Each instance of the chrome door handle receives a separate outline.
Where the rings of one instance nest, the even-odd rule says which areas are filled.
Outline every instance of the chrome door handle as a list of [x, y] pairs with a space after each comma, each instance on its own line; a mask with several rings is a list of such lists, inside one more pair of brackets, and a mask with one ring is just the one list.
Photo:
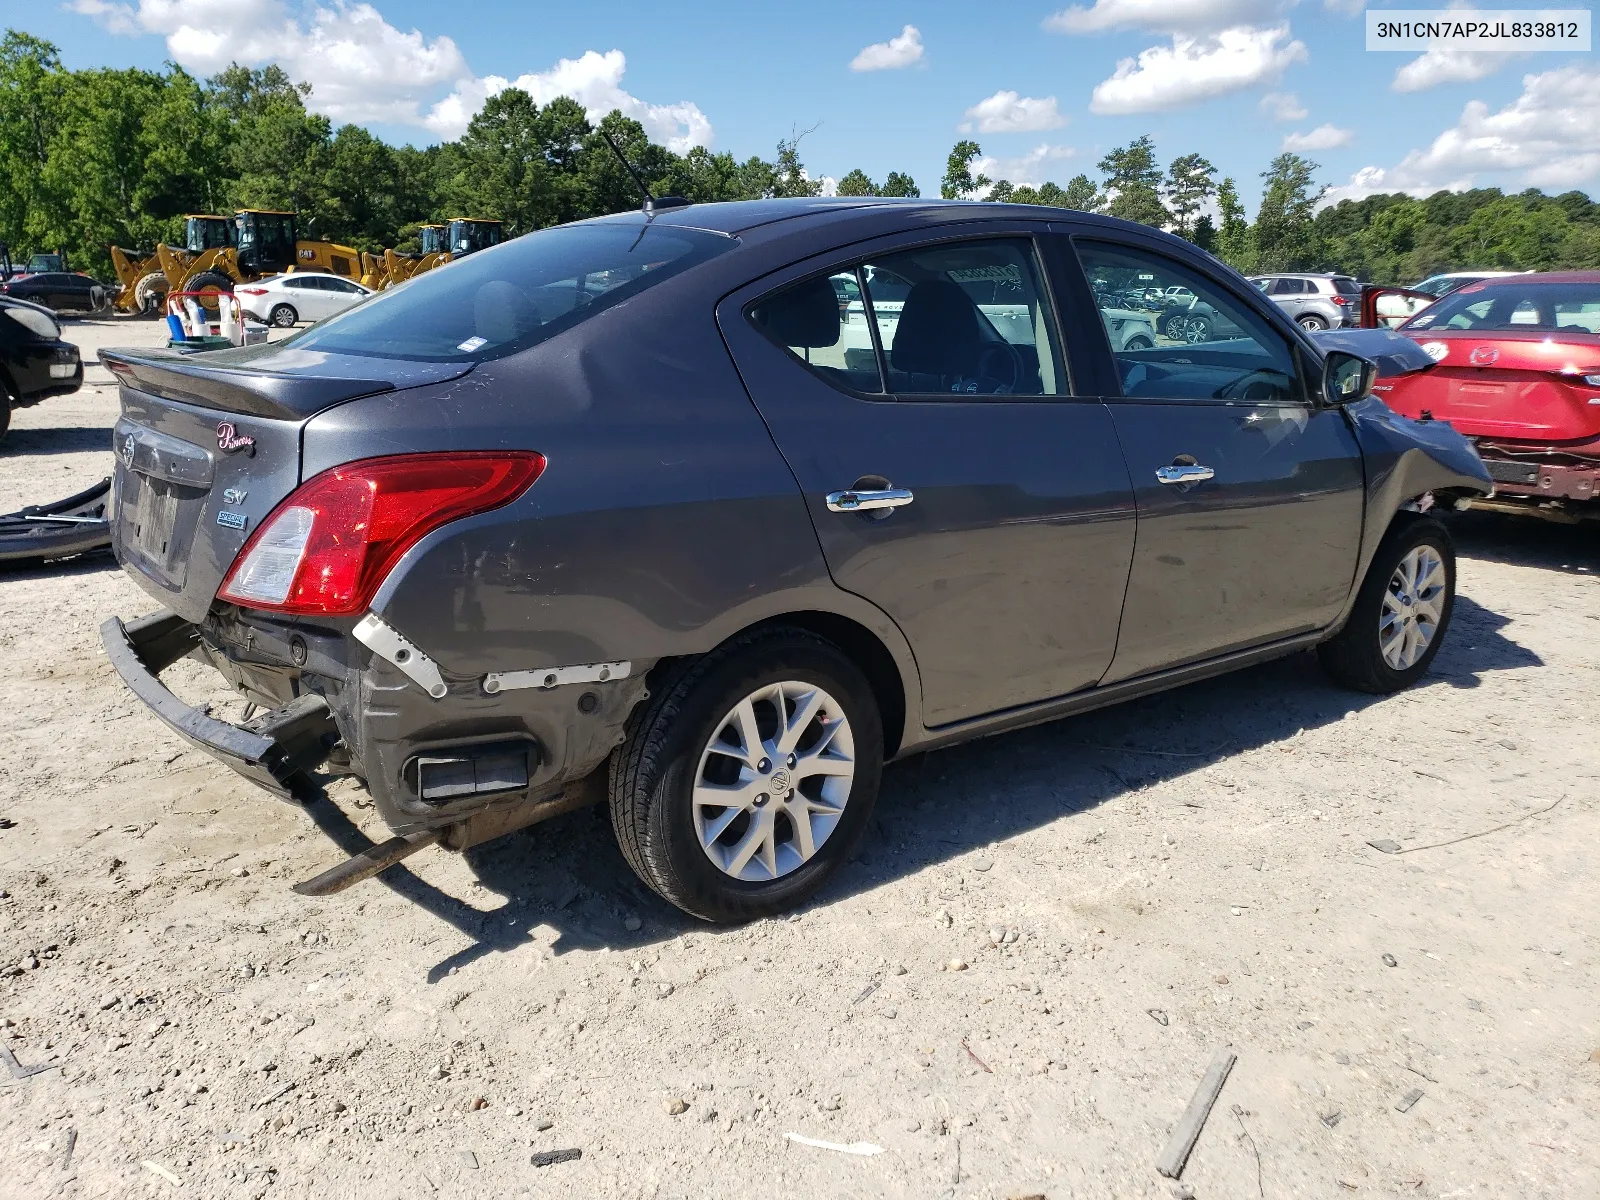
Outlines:
[[844, 513], [896, 508], [913, 503], [914, 495], [910, 489], [887, 488], [875, 490], [848, 490], [829, 493], [826, 497], [827, 508], [831, 511]]
[[1211, 467], [1195, 464], [1175, 464], [1158, 468], [1155, 473], [1158, 482], [1165, 485], [1177, 485], [1190, 484], [1207, 481], [1214, 478], [1216, 472]]

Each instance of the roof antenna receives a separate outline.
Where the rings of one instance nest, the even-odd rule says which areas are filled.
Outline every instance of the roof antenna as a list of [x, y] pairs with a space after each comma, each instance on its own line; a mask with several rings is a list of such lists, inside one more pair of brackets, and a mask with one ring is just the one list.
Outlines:
[[690, 205], [692, 201], [680, 196], [654, 197], [643, 180], [605, 129], [599, 127], [598, 132], [628, 173], [644, 197], [642, 211], [651, 218], [657, 211]]

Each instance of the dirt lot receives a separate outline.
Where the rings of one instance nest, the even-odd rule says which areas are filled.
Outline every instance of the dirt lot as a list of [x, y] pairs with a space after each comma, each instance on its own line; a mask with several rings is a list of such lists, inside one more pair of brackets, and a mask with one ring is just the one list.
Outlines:
[[[1576, 1197], [1600, 1194], [1600, 828], [1593, 713], [1600, 696], [1595, 533], [1472, 516], [1459, 520], [1462, 594], [1449, 640], [1423, 687], [1381, 702], [1334, 690], [1304, 656], [1110, 711], [907, 761], [888, 769], [876, 837], [820, 900], [797, 918], [721, 931], [684, 919], [633, 882], [598, 811], [581, 812], [461, 857], [432, 852], [329, 901], [304, 900], [287, 889], [383, 831], [352, 785], [309, 814], [267, 797], [167, 733], [115, 680], [99, 649], [97, 624], [153, 605], [105, 562], [0, 577], [0, 1035], [24, 1064], [59, 1064], [23, 1081], [0, 1080], [0, 1196], [125, 1196], [1080, 1197]], [[108, 384], [22, 413], [0, 459], [0, 508], [60, 496], [106, 473], [115, 396]], [[1179, 1186], [1157, 1176], [1152, 1164], [1215, 1050], [1230, 1043], [1239, 1057]], [[152, 326], [76, 324], [85, 347], [149, 337]], [[787, 1133], [883, 1149], [857, 1156], [786, 1140]], [[531, 1156], [570, 1147], [582, 1158], [540, 1167]]]

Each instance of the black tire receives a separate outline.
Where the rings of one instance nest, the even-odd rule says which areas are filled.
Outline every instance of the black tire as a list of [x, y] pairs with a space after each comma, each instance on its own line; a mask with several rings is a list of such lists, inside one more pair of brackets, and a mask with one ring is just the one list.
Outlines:
[[269, 315], [269, 322], [272, 326], [280, 328], [292, 328], [297, 322], [299, 318], [297, 313], [293, 306], [287, 303], [280, 303], [271, 309]]
[[169, 287], [165, 274], [160, 271], [150, 271], [140, 278], [135, 285], [134, 293], [135, 309], [140, 316], [160, 317], [164, 314], [166, 297]]
[[[1343, 686], [1374, 694], [1389, 694], [1410, 686], [1428, 670], [1448, 631], [1455, 597], [1456, 564], [1453, 540], [1445, 526], [1434, 518], [1403, 514], [1386, 535], [1374, 555], [1348, 619], [1340, 633], [1317, 648], [1320, 660], [1328, 674]], [[1398, 566], [1409, 553], [1425, 544], [1432, 547], [1442, 561], [1445, 581], [1439, 621], [1429, 643], [1417, 660], [1405, 669], [1396, 669], [1382, 654], [1380, 634], [1385, 599]]]
[[1210, 340], [1212, 326], [1209, 318], [1203, 315], [1189, 317], [1183, 328], [1182, 335], [1183, 339], [1191, 343], [1196, 343]]
[[[610, 810], [614, 831], [625, 859], [643, 882], [669, 902], [692, 915], [713, 922], [742, 922], [793, 909], [817, 891], [855, 852], [869, 824], [882, 772], [883, 736], [878, 705], [864, 675], [838, 646], [804, 630], [771, 626], [737, 638], [705, 656], [673, 665], [652, 684], [652, 694], [631, 716], [625, 741], [613, 754], [610, 766]], [[692, 793], [702, 753], [733, 706], [763, 686], [787, 680], [816, 684], [842, 707], [853, 738], [856, 771], [838, 823], [806, 863], [775, 879], [753, 882], [736, 879], [711, 862], [694, 827]]]
[[14, 399], [14, 394], [8, 381], [0, 376], [0, 442], [4, 441], [11, 424]]
[[1144, 350], [1153, 348], [1153, 344], [1148, 337], [1141, 335], [1135, 335], [1126, 342], [1123, 347], [1124, 351]]
[[1329, 329], [1329, 323], [1319, 315], [1312, 313], [1303, 314], [1296, 319], [1300, 327], [1310, 333]]

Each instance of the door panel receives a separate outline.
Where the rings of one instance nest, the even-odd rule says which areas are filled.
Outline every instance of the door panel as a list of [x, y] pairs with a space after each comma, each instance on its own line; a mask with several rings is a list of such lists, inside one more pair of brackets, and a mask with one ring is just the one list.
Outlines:
[[1138, 537], [1117, 648], [1107, 683], [1324, 627], [1337, 617], [1353, 585], [1365, 505], [1363, 461], [1343, 411], [1310, 404], [1296, 344], [1262, 311], [1268, 302], [1136, 243], [1082, 239], [1076, 243], [1083, 268], [1096, 292], [1111, 294], [1125, 277], [1153, 276], [1159, 284], [1186, 284], [1196, 292], [1195, 317], [1151, 348], [1110, 354], [1120, 396], [1108, 400], [1131, 475], [1139, 513]]
[[[1119, 645], [1107, 682], [1325, 626], [1337, 616], [1352, 586], [1364, 507], [1364, 482], [1359, 451], [1342, 411], [1301, 407], [1122, 402], [1111, 406], [1133, 478], [1139, 514], [1138, 550], [1129, 582]], [[1158, 483], [1155, 470], [1185, 460], [1214, 469], [1213, 479], [1189, 486]]]
[[[1053, 697], [1096, 683], [1111, 662], [1134, 540], [1132, 493], [1110, 413], [1101, 401], [997, 394], [945, 398], [846, 391], [879, 385], [868, 354], [846, 343], [875, 336], [870, 322], [855, 330], [850, 295], [837, 300], [823, 270], [810, 317], [783, 320], [783, 342], [809, 337], [795, 354], [757, 330], [745, 312], [751, 302], [780, 288], [783, 278], [737, 293], [719, 305], [718, 319], [746, 385], [801, 487], [835, 583], [875, 603], [900, 625], [916, 657], [922, 685], [924, 722], [935, 726]], [[896, 334], [899, 357], [884, 374], [891, 380], [937, 376], [967, 391], [999, 371], [958, 362], [963, 337], [946, 282], [970, 285], [987, 277], [974, 266], [907, 296]], [[911, 503], [871, 512], [831, 510], [827, 496], [846, 488], [909, 489]], [[976, 297], [976, 308], [999, 313], [1016, 338], [1027, 323], [1013, 305]], [[927, 339], [915, 326], [937, 307], [949, 341]], [[866, 247], [859, 258], [880, 279], [889, 268]], [[1053, 353], [1043, 340], [1029, 349], [1044, 361]], [[1030, 386], [1051, 374], [1029, 363]], [[783, 274], [794, 281], [808, 273], [798, 267]]]

